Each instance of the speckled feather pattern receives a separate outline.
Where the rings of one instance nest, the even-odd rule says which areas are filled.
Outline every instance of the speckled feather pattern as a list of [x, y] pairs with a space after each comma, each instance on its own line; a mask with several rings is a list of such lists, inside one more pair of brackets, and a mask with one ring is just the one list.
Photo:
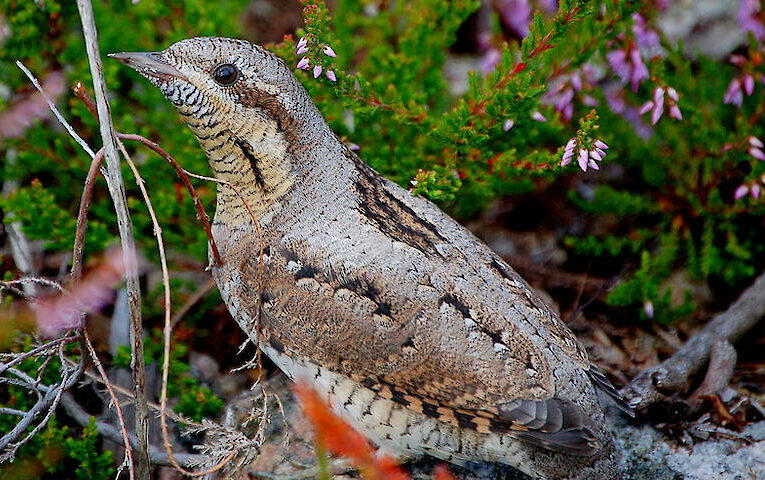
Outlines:
[[[213, 232], [224, 262], [212, 271], [230, 313], [255, 343], [292, 379], [308, 378], [328, 397], [333, 407], [383, 448], [404, 458], [429, 455], [460, 464], [481, 460], [508, 463], [536, 478], [617, 478], [612, 444], [595, 387], [619, 399], [611, 384], [591, 363], [573, 334], [507, 263], [431, 202], [413, 195], [370, 169], [336, 137], [284, 62], [262, 48], [243, 41], [218, 38], [195, 38], [179, 42], [158, 56], [173, 68], [172, 75], [157, 76], [150, 66], [131, 65], [159, 86], [200, 140], [216, 177], [232, 185], [219, 185]], [[221, 87], [210, 74], [220, 64], [234, 64], [241, 74], [235, 84]]]

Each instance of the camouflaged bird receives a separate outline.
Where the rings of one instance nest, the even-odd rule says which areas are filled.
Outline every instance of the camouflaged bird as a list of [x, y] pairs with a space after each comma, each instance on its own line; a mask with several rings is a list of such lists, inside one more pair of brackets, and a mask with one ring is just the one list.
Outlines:
[[334, 409], [384, 449], [404, 458], [428, 455], [459, 464], [475, 461], [502, 462], [537, 478], [616, 479], [614, 447], [595, 393], [598, 388], [625, 405], [608, 380], [593, 366], [574, 335], [511, 267], [468, 231], [434, 205], [378, 175], [338, 139], [284, 61], [259, 46], [244, 41], [222, 38], [192, 38], [176, 43], [163, 52], [112, 54], [157, 85], [197, 136], [219, 182], [213, 233], [223, 261], [211, 269], [230, 313], [254, 342], [292, 379], [308, 378], [327, 396]]

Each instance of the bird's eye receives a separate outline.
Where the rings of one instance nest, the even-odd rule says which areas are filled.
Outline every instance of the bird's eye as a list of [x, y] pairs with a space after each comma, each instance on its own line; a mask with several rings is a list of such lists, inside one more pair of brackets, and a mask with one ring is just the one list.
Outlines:
[[230, 64], [224, 64], [215, 68], [212, 74], [213, 78], [215, 82], [222, 86], [229, 86], [236, 82], [238, 78], [239, 74], [239, 70], [234, 65]]

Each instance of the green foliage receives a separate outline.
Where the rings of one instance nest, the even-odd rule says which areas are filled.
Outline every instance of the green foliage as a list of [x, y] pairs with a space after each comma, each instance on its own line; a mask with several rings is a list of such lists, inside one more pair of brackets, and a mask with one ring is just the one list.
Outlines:
[[[100, 451], [99, 445], [100, 441], [95, 422], [95, 418], [91, 417], [90, 422], [82, 430], [80, 434], [76, 435], [66, 426], [58, 427], [54, 419], [41, 434], [42, 448], [37, 454], [37, 458], [45, 467], [48, 473], [63, 475], [74, 480], [107, 480], [115, 477], [112, 451]], [[50, 455], [58, 450], [59, 455]], [[70, 463], [71, 461], [76, 467], [72, 469]], [[65, 452], [65, 456], [61, 455]]]
[[[214, 417], [221, 411], [224, 405], [224, 401], [208, 388], [199, 384], [199, 381], [190, 374], [190, 366], [186, 358], [188, 354], [188, 347], [182, 343], [174, 342], [171, 350], [168, 374], [169, 376], [167, 389], [169, 397], [177, 400], [172, 406], [174, 411], [197, 422], [206, 417]], [[161, 365], [163, 356], [163, 340], [161, 331], [155, 330], [145, 345], [145, 363], [150, 364]], [[114, 365], [123, 368], [129, 368], [131, 360], [131, 354], [129, 346], [120, 346], [113, 360]]]

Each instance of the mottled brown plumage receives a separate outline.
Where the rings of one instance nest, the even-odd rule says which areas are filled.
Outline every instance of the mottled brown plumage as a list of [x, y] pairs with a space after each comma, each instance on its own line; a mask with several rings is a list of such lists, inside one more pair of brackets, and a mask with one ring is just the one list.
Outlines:
[[219, 185], [213, 232], [224, 262], [212, 271], [232, 316], [290, 378], [309, 377], [328, 397], [334, 408], [384, 448], [405, 457], [427, 454], [459, 464], [480, 460], [508, 463], [537, 478], [615, 478], [613, 447], [596, 394], [596, 387], [621, 400], [606, 378], [591, 363], [573, 334], [505, 261], [431, 203], [410, 193], [370, 169], [335, 136], [285, 63], [256, 44], [223, 38], [192, 38], [175, 44], [162, 53], [113, 55], [150, 79], [177, 108], [204, 148], [216, 177], [226, 183]]

